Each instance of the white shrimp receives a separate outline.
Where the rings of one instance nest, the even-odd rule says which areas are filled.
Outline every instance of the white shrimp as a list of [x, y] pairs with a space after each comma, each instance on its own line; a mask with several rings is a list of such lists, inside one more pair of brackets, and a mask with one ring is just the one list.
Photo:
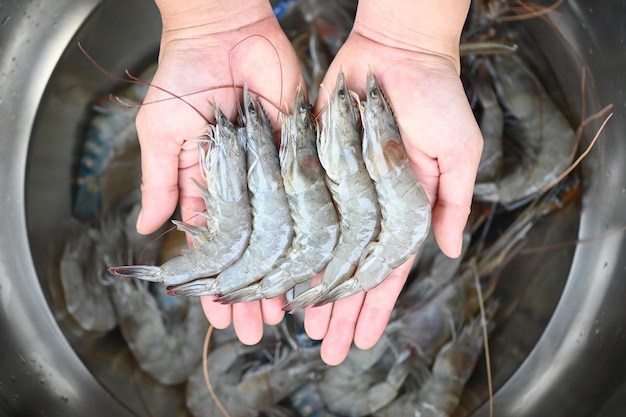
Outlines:
[[325, 183], [325, 176], [317, 154], [315, 143], [316, 133], [310, 110], [303, 90], [300, 86], [295, 97], [294, 114], [283, 119], [282, 138], [280, 149], [281, 171], [294, 223], [295, 235], [290, 248], [284, 258], [279, 261], [275, 269], [269, 273], [258, 283], [228, 294], [223, 294], [218, 300], [227, 303], [275, 297], [283, 294], [296, 285], [309, 279], [324, 268], [331, 258], [331, 254], [338, 237], [338, 219], [331, 197]]
[[167, 306], [159, 304], [158, 295], [152, 293], [149, 286], [154, 284], [133, 280], [115, 280], [111, 287], [112, 297], [120, 330], [140, 368], [164, 385], [175, 384], [185, 381], [194, 370], [201, 359], [201, 351], [205, 333], [208, 325], [199, 301], [195, 298], [177, 298], [168, 300]]
[[83, 329], [90, 331], [106, 332], [116, 326], [116, 320], [113, 306], [109, 297], [109, 290], [106, 281], [106, 266], [103, 262], [101, 246], [95, 239], [91, 227], [75, 222], [68, 230], [68, 234], [59, 265], [59, 273], [67, 310]]
[[363, 154], [367, 169], [375, 185], [382, 213], [381, 231], [376, 239], [367, 246], [354, 276], [330, 291], [317, 305], [328, 303], [376, 287], [396, 268], [416, 252], [428, 233], [430, 227], [431, 213], [429, 200], [411, 168], [395, 119], [374, 74], [370, 72], [367, 79], [366, 100], [360, 110], [364, 128], [363, 139]]
[[221, 111], [215, 103], [214, 110], [216, 125], [211, 129], [213, 134], [209, 141], [199, 143], [200, 167], [207, 184], [206, 188], [198, 184], [207, 207], [207, 213], [202, 213], [207, 220], [207, 226], [195, 226], [173, 220], [179, 230], [189, 232], [194, 238], [193, 248], [183, 251], [182, 255], [169, 260], [161, 266], [135, 265], [109, 268], [112, 274], [166, 284], [174, 285], [217, 274], [239, 258], [247, 246], [251, 230], [251, 211], [246, 181], [245, 135], [239, 133], [235, 127]]
[[248, 246], [240, 259], [228, 267], [215, 278], [205, 278], [167, 288], [169, 295], [203, 295], [226, 294], [244, 287], [260, 279], [273, 269], [276, 263], [287, 251], [293, 236], [293, 222], [281, 176], [277, 148], [271, 124], [260, 103], [254, 104], [246, 85], [244, 89], [244, 117], [247, 136], [247, 151], [248, 173], [247, 179], [252, 209], [252, 232]]
[[470, 323], [463, 328], [458, 337], [441, 348], [435, 360], [430, 374], [418, 390], [408, 392], [399, 397], [392, 403], [375, 414], [376, 417], [407, 416], [413, 415], [423, 417], [447, 417], [453, 413], [458, 404], [460, 396], [466, 383], [473, 371], [483, 347], [482, 321], [480, 316], [476, 316]]
[[347, 88], [344, 74], [340, 71], [337, 78], [336, 86], [323, 117], [323, 127], [317, 141], [319, 157], [328, 177], [328, 182], [340, 219], [340, 234], [338, 243], [333, 251], [332, 258], [326, 267], [321, 283], [299, 295], [286, 306], [286, 310], [296, 311], [318, 302], [330, 290], [353, 274], [365, 247], [378, 234], [380, 227], [380, 210], [374, 185], [368, 174], [363, 159], [360, 134], [358, 111]]
[[389, 346], [389, 341], [383, 338], [373, 348], [366, 350], [362, 350], [352, 347], [346, 361], [335, 367], [329, 367], [324, 373], [323, 377], [318, 383], [319, 394], [330, 411], [346, 416], [354, 417], [367, 416], [387, 405], [397, 397], [398, 393], [409, 373], [408, 356], [404, 354], [396, 358]]
[[[250, 368], [251, 364], [258, 362], [259, 356], [253, 357], [269, 346], [268, 341], [264, 340], [261, 345], [247, 346], [238, 341], [233, 341], [220, 346], [210, 353], [207, 359], [209, 376], [215, 392], [215, 397], [219, 399], [230, 416], [235, 417], [257, 417], [261, 412], [272, 408], [280, 401], [308, 382], [317, 378], [320, 370], [325, 367], [319, 356], [319, 346], [285, 351], [275, 360]], [[202, 367], [200, 365], [189, 379], [187, 386], [187, 406], [195, 417], [213, 417], [222, 414], [215, 400], [209, 393], [205, 385]]]
[[490, 58], [494, 68], [494, 79], [495, 87], [505, 111], [505, 134], [519, 142], [523, 151], [522, 160], [518, 165], [499, 180], [477, 183], [474, 190], [475, 199], [481, 201], [498, 202], [507, 206], [513, 206], [534, 197], [566, 170], [573, 158], [576, 144], [576, 134], [566, 118], [558, 108], [525, 63], [516, 55], [497, 55]]

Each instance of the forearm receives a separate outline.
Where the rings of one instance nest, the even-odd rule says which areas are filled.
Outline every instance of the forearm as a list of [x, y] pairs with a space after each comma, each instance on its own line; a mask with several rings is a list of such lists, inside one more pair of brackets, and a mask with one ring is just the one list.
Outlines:
[[458, 50], [461, 32], [469, 9], [470, 0], [396, 0], [392, 1], [368, 0], [360, 0], [355, 21], [355, 30], [380, 42], [393, 46], [406, 49], [427, 50], [432, 53], [453, 57], [458, 57]]
[[217, 33], [239, 28], [273, 15], [272, 9], [268, 0], [240, 0], [236, 1], [226, 0], [155, 0], [160, 12], [163, 24], [164, 32], [168, 31], [201, 29], [203, 33]]

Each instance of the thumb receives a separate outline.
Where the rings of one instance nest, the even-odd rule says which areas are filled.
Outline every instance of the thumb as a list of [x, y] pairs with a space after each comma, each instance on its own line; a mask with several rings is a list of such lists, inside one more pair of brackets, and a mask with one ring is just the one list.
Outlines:
[[142, 194], [141, 202], [142, 206], [136, 225], [137, 231], [142, 234], [148, 234], [154, 232], [166, 221], [170, 218], [176, 207], [179, 195], [178, 178], [178, 156], [158, 146], [156, 141], [140, 141], [141, 148], [142, 182], [141, 188]]

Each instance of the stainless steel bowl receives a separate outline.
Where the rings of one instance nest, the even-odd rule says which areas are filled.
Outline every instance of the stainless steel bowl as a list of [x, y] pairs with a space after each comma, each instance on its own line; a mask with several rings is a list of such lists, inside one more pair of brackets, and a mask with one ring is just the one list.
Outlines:
[[[121, 1], [61, 0], [54, 2], [0, 2], [0, 259], [0, 415], [132, 415], [138, 412], [116, 393], [112, 394], [77, 355], [49, 306], [49, 296], [42, 282], [53, 234], [70, 212], [71, 169], [74, 148], [85, 109], [94, 95], [111, 90], [115, 82], [99, 72], [76, 48], [76, 40], [111, 72], [121, 74], [124, 68], [136, 69], [142, 59], [152, 56], [159, 44], [159, 17], [153, 3], [148, 0]], [[626, 143], [624, 139], [626, 100], [626, 46], [626, 2], [598, 2], [573, 0], [565, 3], [550, 19], [589, 70], [595, 88], [586, 90], [587, 114], [613, 102], [615, 116], [610, 120], [591, 157], [585, 161], [582, 208], [573, 228], [585, 242], [577, 245], [559, 270], [564, 276], [564, 288], [552, 278], [556, 269], [543, 269], [537, 280], [554, 283], [553, 305], [526, 358], [504, 379], [493, 400], [497, 416], [620, 416], [625, 414], [626, 368], [626, 310], [623, 306], [626, 290], [623, 233], [609, 233], [626, 225]], [[579, 80], [570, 56], [561, 39], [542, 20], [524, 22], [520, 30], [529, 54], [542, 58], [536, 63], [548, 62], [544, 75], [565, 104], [581, 104]], [[568, 239], [568, 232], [561, 226], [556, 238]], [[474, 414], [488, 416], [486, 404]], [[591, 133], [600, 126], [597, 121], [586, 130]], [[555, 257], [546, 251], [542, 259], [547, 261]]]

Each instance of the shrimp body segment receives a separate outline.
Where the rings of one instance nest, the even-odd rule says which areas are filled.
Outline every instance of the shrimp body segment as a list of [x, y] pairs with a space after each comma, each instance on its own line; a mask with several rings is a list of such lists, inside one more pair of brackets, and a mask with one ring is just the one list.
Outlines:
[[252, 231], [248, 247], [240, 258], [214, 278], [204, 278], [168, 288], [168, 295], [204, 295], [227, 294], [257, 281], [267, 274], [288, 249], [293, 236], [293, 223], [281, 175], [277, 148], [271, 124], [260, 103], [255, 104], [246, 87], [244, 91], [244, 114], [247, 149], [247, 159], [248, 169], [247, 180], [252, 210]]
[[211, 129], [212, 137], [206, 143], [199, 143], [200, 165], [202, 174], [207, 184], [206, 188], [197, 182], [208, 211], [202, 214], [207, 220], [207, 226], [197, 226], [175, 221], [178, 229], [189, 233], [193, 238], [193, 248], [183, 251], [182, 255], [169, 260], [161, 266], [134, 265], [109, 268], [112, 274], [171, 285], [181, 284], [199, 278], [215, 275], [239, 258], [247, 246], [252, 227], [251, 222], [251, 213], [246, 178], [246, 168], [245, 136], [238, 133], [235, 127], [215, 104], [214, 107], [216, 125]]
[[366, 167], [375, 185], [381, 210], [381, 230], [377, 238], [366, 247], [354, 276], [330, 291], [317, 306], [364, 291], [368, 291], [380, 284], [395, 268], [399, 266], [418, 250], [428, 233], [430, 227], [431, 215], [429, 200], [411, 168], [395, 119], [374, 74], [370, 73], [367, 80], [367, 97], [365, 102], [360, 108], [364, 130], [363, 135], [363, 156]]
[[295, 97], [294, 113], [283, 120], [279, 155], [284, 186], [286, 191], [293, 220], [295, 234], [290, 248], [274, 269], [270, 272], [258, 283], [228, 294], [222, 295], [219, 300], [227, 303], [253, 300], [280, 296], [298, 284], [306, 281], [322, 270], [327, 264], [337, 241], [339, 229], [337, 214], [325, 181], [325, 175], [316, 150], [316, 130], [304, 91], [299, 87]]
[[321, 283], [300, 295], [284, 308], [287, 310], [296, 311], [316, 303], [330, 290], [353, 274], [365, 247], [380, 231], [380, 211], [375, 188], [363, 162], [358, 110], [348, 91], [344, 74], [340, 72], [338, 76], [335, 89], [328, 101], [328, 106], [323, 116], [323, 127], [317, 139], [319, 157], [328, 177], [328, 186], [331, 191], [340, 219], [340, 234], [338, 243], [332, 254], [332, 258], [326, 267]]

